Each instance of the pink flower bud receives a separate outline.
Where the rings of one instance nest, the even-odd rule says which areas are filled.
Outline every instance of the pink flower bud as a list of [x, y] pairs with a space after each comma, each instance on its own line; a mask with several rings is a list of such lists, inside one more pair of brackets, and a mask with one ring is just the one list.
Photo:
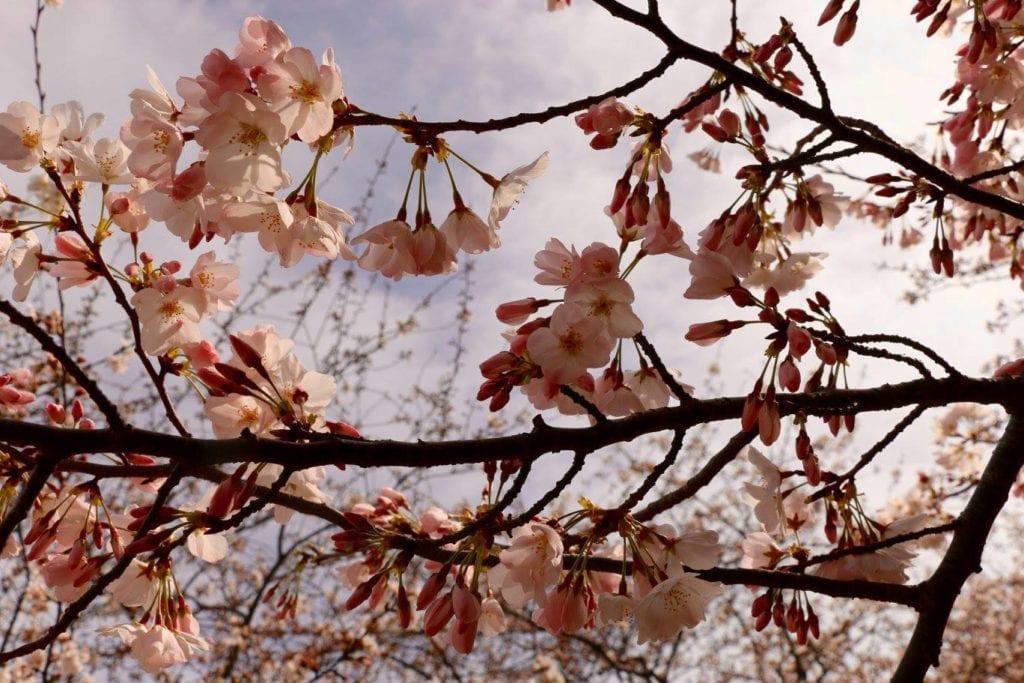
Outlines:
[[109, 210], [112, 216], [115, 216], [123, 214], [129, 211], [131, 204], [129, 199], [125, 197], [120, 197], [111, 202], [109, 206]]
[[416, 601], [416, 610], [422, 610], [433, 602], [439, 592], [445, 585], [448, 573], [447, 569], [433, 574], [424, 582]]
[[726, 142], [729, 138], [729, 134], [719, 126], [709, 122], [706, 122], [701, 125], [702, 130], [717, 142]]
[[540, 307], [548, 304], [548, 300], [540, 300], [530, 297], [504, 303], [499, 305], [496, 310], [496, 316], [499, 321], [511, 325], [519, 325], [526, 321], [529, 316], [536, 312]]
[[452, 594], [449, 592], [432, 603], [425, 613], [424, 618], [424, 632], [426, 636], [431, 637], [441, 631], [451, 619], [454, 614], [452, 599]]
[[384, 573], [378, 572], [365, 581], [359, 584], [353, 591], [345, 603], [345, 609], [351, 611], [360, 605], [368, 599], [376, 586], [384, 577]]
[[450, 641], [454, 649], [462, 654], [468, 654], [472, 652], [474, 646], [479, 624], [478, 620], [474, 620], [470, 622], [457, 621], [452, 627], [450, 634]]
[[690, 326], [688, 331], [685, 336], [686, 339], [702, 346], [707, 346], [726, 336], [743, 324], [741, 321], [718, 320], [714, 321], [694, 324]]
[[[770, 445], [777, 440], [781, 431], [781, 422], [777, 403], [773, 400], [766, 400], [759, 413], [758, 418], [759, 435], [762, 442], [766, 445]], [[772, 388], [773, 387], [769, 387], [769, 392]]]
[[611, 214], [617, 214], [625, 204], [629, 196], [630, 188], [630, 183], [628, 178], [622, 178], [616, 182], [609, 209]]
[[759, 416], [763, 402], [759, 395], [752, 393], [746, 397], [741, 417], [741, 427], [743, 431], [748, 431], [752, 430], [754, 426], [758, 424]]
[[789, 344], [790, 351], [795, 358], [800, 359], [810, 348], [813, 340], [810, 334], [807, 330], [791, 321], [787, 328], [787, 340]]
[[831, 0], [826, 6], [819, 18], [818, 25], [821, 26], [828, 22], [836, 16], [842, 8], [845, 0]]
[[790, 357], [788, 357], [780, 364], [778, 374], [780, 386], [790, 392], [795, 392], [799, 389], [801, 378], [799, 370]]
[[728, 138], [735, 138], [739, 136], [741, 129], [741, 122], [739, 116], [729, 109], [725, 109], [719, 114], [718, 119], [719, 125]]
[[153, 288], [164, 294], [169, 294], [175, 290], [177, 286], [177, 283], [175, 279], [172, 275], [167, 274], [160, 277], [153, 283]]
[[399, 621], [402, 628], [408, 628], [412, 620], [412, 611], [410, 602], [404, 584], [400, 582], [396, 599], [396, 609], [399, 616]]
[[456, 585], [452, 592], [453, 613], [460, 622], [474, 622], [478, 620], [480, 616], [480, 602], [479, 598], [466, 588], [462, 586]]
[[66, 411], [64, 407], [54, 403], [49, 403], [46, 407], [46, 411], [48, 416], [55, 424], [64, 425], [66, 418]]
[[835, 348], [831, 344], [823, 343], [818, 343], [815, 347], [816, 353], [820, 360], [827, 365], [833, 365], [837, 362], [838, 358]]
[[850, 9], [841, 16], [837, 24], [835, 33], [833, 39], [834, 44], [838, 46], [842, 46], [851, 39], [855, 32], [857, 24], [857, 11], [859, 7], [859, 0], [856, 0]]

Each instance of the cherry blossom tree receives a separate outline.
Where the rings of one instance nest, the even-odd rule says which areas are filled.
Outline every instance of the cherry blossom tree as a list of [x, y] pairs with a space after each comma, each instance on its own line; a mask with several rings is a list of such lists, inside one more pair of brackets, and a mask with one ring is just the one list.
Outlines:
[[[1024, 352], [995, 337], [980, 376], [965, 374], [934, 348], [885, 328], [848, 329], [842, 321], [860, 293], [824, 287], [825, 254], [809, 247], [817, 233], [877, 227], [919, 264], [913, 288], [941, 316], [942, 283], [1024, 278], [1020, 145], [1020, 0], [916, 0], [903, 28], [943, 42], [955, 64], [928, 142], [901, 143], [875, 123], [840, 112], [806, 35], [827, 33], [839, 55], [866, 49], [860, 0], [822, 1], [817, 24], [742, 25], [742, 0], [722, 3], [725, 46], [691, 43], [663, 3], [590, 0], [591, 8], [661, 46], [660, 62], [616, 87], [538, 109], [477, 120], [438, 120], [429, 113], [371, 112], [346, 87], [333, 49], [316, 54], [269, 17], [240, 17], [236, 44], [198, 47], [193, 75], [146, 73], [150, 87], [127, 92], [131, 116], [102, 138], [103, 119], [74, 100], [47, 108], [37, 47], [45, 2], [35, 12], [37, 102], [13, 101], [0, 114], [0, 312], [6, 320], [0, 357], [1, 680], [107, 677], [124, 660], [155, 677], [237, 680], [496, 675], [552, 680], [576, 674], [674, 680], [709, 662], [722, 679], [922, 680], [933, 666], [947, 678], [1020, 677], [1018, 664], [985, 643], [1015, 645], [1013, 603], [1021, 598], [1019, 552], [982, 555], [1020, 525], [1011, 497], [1024, 493]], [[546, 149], [502, 149], [506, 167], [487, 170], [467, 150], [469, 133], [500, 143], [510, 130], [573, 119], [580, 144], [618, 163], [596, 203], [608, 216], [579, 244], [553, 227], [496, 309], [489, 353], [470, 358], [466, 323], [475, 312], [473, 261], [502, 247], [532, 184], [559, 180]], [[368, 367], [402, 358], [395, 344], [452, 282], [451, 367], [479, 367], [474, 397], [448, 372], [432, 386], [389, 387], [390, 417], [382, 425], [366, 384]], [[360, 129], [394, 132], [359, 205], [343, 209], [326, 200], [324, 186], [355, 145]], [[665, 361], [677, 352], [649, 331], [671, 325], [677, 349], [717, 345], [727, 368], [758, 359], [743, 395], [727, 395], [708, 377], [683, 377]], [[934, 464], [897, 476], [898, 498], [871, 482], [895, 442], [927, 415], [938, 419]], [[726, 172], [729, 197], [704, 227], [678, 209], [689, 175]], [[367, 217], [391, 147], [406, 154], [400, 201], [375, 225]], [[647, 86], [672, 88], [671, 69], [683, 63], [699, 71], [701, 82], [663, 109], [642, 109]], [[419, 299], [390, 308], [392, 282], [420, 282]], [[456, 406], [479, 401], [493, 417], [460, 425]], [[672, 275], [657, 289], [639, 286], [636, 274], [655, 266]], [[875, 366], [908, 373], [865, 384], [856, 378]], [[548, 1], [546, 9], [571, 15], [587, 2]], [[124, 338], [112, 353], [110, 329]], [[658, 320], [640, 313], [652, 301]]]

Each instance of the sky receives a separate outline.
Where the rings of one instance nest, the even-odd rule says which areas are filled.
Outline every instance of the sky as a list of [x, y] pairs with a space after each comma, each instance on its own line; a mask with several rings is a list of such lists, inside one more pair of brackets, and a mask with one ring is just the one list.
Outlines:
[[[390, 115], [413, 111], [423, 120], [483, 119], [539, 109], [610, 88], [652, 66], [661, 56], [655, 41], [581, 0], [567, 11], [547, 14], [542, 0], [423, 0], [263, 2], [181, 0], [128, 2], [70, 0], [43, 15], [41, 53], [48, 106], [73, 98], [108, 117], [100, 135], [112, 135], [128, 113], [128, 92], [146, 86], [144, 65], [149, 64], [169, 87], [179, 75], [194, 76], [205, 53], [215, 47], [231, 52], [243, 17], [259, 13], [280, 23], [294, 43], [319, 52], [333, 46], [349, 99], [364, 109]], [[502, 300], [551, 294], [533, 283], [532, 257], [551, 236], [582, 247], [596, 240], [615, 242], [614, 229], [602, 211], [625, 164], [625, 148], [595, 152], [571, 120], [558, 120], [493, 135], [451, 134], [449, 144], [496, 177], [549, 151], [550, 171], [533, 185], [502, 227], [502, 249], [476, 257], [475, 311], [469, 345], [470, 367], [502, 348], [501, 326], [489, 313]], [[942, 113], [936, 98], [953, 77], [952, 41], [925, 37], [902, 3], [868, 3], [862, 8], [858, 33], [843, 50], [831, 45], [832, 27], [814, 27], [823, 2], [788, 0], [769, 3], [740, 0], [740, 22], [757, 43], [777, 29], [780, 14], [791, 20], [830, 83], [836, 110], [874, 121], [896, 138], [908, 142], [932, 134], [925, 127]], [[882, 247], [880, 230], [846, 218], [834, 235], [820, 233], [802, 248], [829, 253], [826, 272], [811, 284], [831, 294], [841, 321], [850, 333], [887, 332], [908, 335], [934, 347], [970, 374], [996, 354], [1009, 352], [1011, 333], [999, 338], [984, 331], [997, 299], [1020, 297], [1015, 283], [947, 288], [933, 300], [913, 307], [901, 301], [910, 281], [896, 269], [880, 270], [878, 265], [926, 264], [927, 245], [909, 254]], [[687, 383], [700, 386], [710, 363], [722, 365], [725, 394], [746, 394], [759, 365], [760, 337], [754, 332], [705, 349], [681, 340], [688, 324], [734, 315], [736, 309], [726, 302], [691, 302], [681, 297], [689, 279], [685, 262], [665, 257], [644, 262], [631, 280], [638, 295], [636, 307], [650, 338]], [[669, 179], [674, 213], [692, 247], [697, 233], [735, 198], [734, 171], [747, 160], [730, 150], [722, 153], [723, 175], [701, 172], [684, 157], [711, 142], [701, 132], [685, 136], [677, 126], [668, 137], [677, 164]], [[29, 29], [36, 5], [30, 0], [8, 0], [0, 6], [0, 24], [8, 28], [0, 70], [0, 107], [19, 99], [36, 101]], [[345, 208], [359, 199], [373, 165], [392, 135], [388, 130], [359, 130], [355, 150], [323, 190], [325, 199]], [[714, 49], [727, 41], [727, 2], [662, 2], [666, 21], [685, 38]], [[624, 101], [663, 114], [708, 76], [704, 69], [683, 64]], [[370, 223], [390, 219], [400, 200], [409, 150], [397, 144], [390, 158], [393, 170], [379, 192]], [[897, 368], [858, 364], [850, 375], [861, 386], [911, 377]], [[459, 177], [464, 198], [480, 213], [486, 213], [491, 190], [465, 173]], [[895, 446], [895, 459], [926, 453], [930, 428], [925, 424]], [[807, 131], [807, 126], [768, 108], [777, 140], [790, 141]], [[420, 278], [402, 282], [394, 294], [411, 302], [433, 284]], [[412, 364], [436, 357], [437, 339], [416, 337]], [[435, 217], [447, 214], [447, 183], [440, 173], [434, 176]], [[864, 175], [890, 169], [876, 160], [859, 158], [842, 165]], [[467, 396], [475, 392], [478, 377], [463, 376]]]

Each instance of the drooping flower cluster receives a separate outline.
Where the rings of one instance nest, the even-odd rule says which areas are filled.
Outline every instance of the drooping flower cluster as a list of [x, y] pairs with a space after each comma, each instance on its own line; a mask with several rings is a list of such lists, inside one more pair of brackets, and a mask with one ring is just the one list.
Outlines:
[[[512, 529], [506, 546], [481, 534], [460, 538], [446, 563], [426, 562], [427, 577], [414, 598], [407, 593], [406, 574], [413, 574], [409, 553], [401, 548], [400, 537], [442, 540], [463, 525], [436, 507], [414, 519], [407, 514], [408, 504], [402, 493], [384, 488], [374, 504], [360, 503], [345, 514], [349, 527], [333, 537], [339, 555], [357, 554], [361, 558], [340, 566], [338, 576], [354, 589], [346, 605], [351, 610], [366, 602], [371, 610], [383, 608], [394, 594], [393, 608], [403, 629], [411, 626], [414, 610], [423, 611], [422, 627], [428, 637], [447, 629], [447, 642], [461, 653], [471, 652], [478, 635], [493, 636], [505, 630], [503, 602], [516, 610], [534, 602], [533, 621], [555, 635], [636, 619], [639, 643], [673, 640], [683, 627], [695, 627], [703, 618], [707, 603], [722, 591], [718, 585], [700, 579], [691, 572], [714, 568], [720, 554], [715, 532], [678, 532], [671, 525], [645, 526], [627, 516], [618, 528], [633, 558], [633, 592], [625, 575], [588, 568], [588, 560], [617, 564], [624, 560], [621, 546], [614, 552], [596, 551], [602, 542], [594, 535], [574, 548], [582, 558], [568, 566], [563, 537], [573, 525], [588, 519], [597, 520], [605, 513], [589, 506], [569, 516], [565, 527], [552, 520], [535, 519]], [[293, 612], [298, 595], [288, 589], [277, 598], [279, 610]], [[502, 464], [502, 483], [515, 470]]]
[[[854, 481], [842, 482], [835, 473], [826, 472], [824, 477], [817, 464], [809, 468], [806, 459], [814, 455], [803, 454], [805, 473], [783, 471], [754, 447], [749, 447], [745, 456], [760, 475], [760, 483], [744, 483], [744, 490], [761, 530], [747, 534], [742, 543], [743, 558], [740, 566], [755, 569], [775, 569], [781, 566], [808, 568], [811, 573], [828, 578], [903, 583], [907, 580], [906, 572], [916, 555], [909, 542], [875, 549], [862, 547], [921, 529], [927, 517], [918, 515], [887, 524], [878, 523], [863, 512]], [[798, 642], [805, 643], [809, 636], [819, 637], [819, 622], [805, 591], [794, 591], [787, 607], [783, 589], [769, 589], [753, 601], [751, 615], [759, 632], [771, 623], [796, 635]], [[824, 506], [823, 536], [830, 549], [815, 558], [808, 539], [820, 514], [819, 498]], [[797, 440], [797, 456], [811, 447], [801, 422], [801, 434]], [[823, 481], [827, 483], [818, 495], [809, 495], [809, 490]], [[802, 475], [807, 483], [798, 481]]]

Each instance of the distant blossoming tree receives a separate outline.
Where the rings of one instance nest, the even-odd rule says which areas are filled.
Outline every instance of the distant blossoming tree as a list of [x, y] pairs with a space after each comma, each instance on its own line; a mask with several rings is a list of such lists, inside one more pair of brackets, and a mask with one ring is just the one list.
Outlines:
[[[926, 345], [881, 329], [848, 331], [839, 320], [853, 293], [815, 291], [809, 282], [825, 267], [822, 253], [800, 250], [804, 237], [860, 218], [876, 222], [940, 276], [956, 278], [963, 259], [978, 253], [983, 271], [1024, 280], [1020, 134], [1024, 118], [1021, 0], [917, 0], [910, 12], [928, 34], [951, 33], [957, 64], [934, 154], [898, 143], [877, 125], [834, 110], [825, 77], [791, 23], [742, 29], [732, 0], [729, 42], [718, 50], [690, 43], [664, 21], [659, 3], [591, 2], [660, 42], [665, 54], [655, 67], [606, 92], [492, 120], [442, 120], [367, 112], [346, 92], [332, 49], [318, 58], [267, 17], [245, 18], [236, 45], [213, 49], [170, 91], [150, 69], [149, 88], [130, 92], [131, 116], [113, 139], [94, 136], [103, 119], [77, 103], [11, 102], [0, 116], [0, 162], [12, 176], [0, 185], [0, 313], [7, 319], [0, 365], [0, 555], [3, 574], [1, 680], [87, 676], [128, 655], [148, 674], [246, 680], [430, 675], [466, 656], [478, 672], [552, 680], [597, 661], [601, 671], [655, 679], [673, 677], [683, 629], [732, 634], [737, 661], [773, 665], [782, 676], [850, 671], [840, 652], [861, 658], [868, 679], [922, 680], [931, 667], [970, 677], [961, 649], [943, 649], [944, 637], [986, 661], [971, 629], [1000, 630], [954, 608], [1011, 493], [1024, 489], [1024, 361], [1009, 347], [988, 377], [968, 377]], [[443, 280], [500, 244], [512, 208], [548, 169], [548, 152], [511, 153], [508, 174], [490, 174], [460, 152], [460, 133], [492, 133], [571, 116], [594, 149], [620, 158], [622, 171], [597, 200], [611, 219], [584, 245], [553, 234], [533, 261], [535, 287], [510, 282], [491, 356], [473, 359], [483, 377], [475, 398], [510, 422], [459, 433], [449, 419], [407, 441], [384, 439], [334, 399], [362, 381], [368, 359], [415, 325], [383, 313], [378, 334], [356, 339], [351, 354], [311, 366], [294, 340], [333, 270], [345, 269], [334, 306], [356, 305], [358, 272], [372, 273], [372, 287], [418, 275]], [[393, 217], [372, 227], [317, 194], [329, 164], [351, 150], [359, 127], [390, 127], [411, 155], [404, 195]], [[701, 396], [661, 360], [633, 304], [657, 299], [680, 344], [709, 345], [735, 333], [763, 339], [763, 365], [745, 397]], [[938, 474], [888, 510], [858, 487], [863, 471], [928, 409], [944, 407]], [[701, 170], [719, 172], [722, 146], [747, 155], [735, 178], [734, 199], [702, 230], [673, 211], [673, 196], [686, 183], [665, 142], [668, 133], [706, 148], [688, 155]], [[623, 102], [679, 61], [701, 66], [707, 80], [672, 108], [652, 113]], [[652, 462], [634, 452], [605, 467], [619, 483], [566, 505], [585, 465], [636, 439], [659, 452]], [[439, 468], [471, 477], [483, 494], [461, 510], [429, 497], [424, 478]], [[860, 0], [829, 0], [820, 17], [837, 46], [854, 53]], [[907, 412], [852, 459], [841, 436], [864, 414], [905, 408]], [[865, 362], [898, 362], [920, 375], [909, 382], [850, 387], [848, 367]], [[98, 369], [111, 353], [89, 342], [105, 326], [125, 329], [125, 345], [112, 356], [129, 382]], [[641, 291], [629, 277], [653, 258], [679, 273], [659, 291]], [[501, 653], [534, 649], [539, 630], [580, 646], [517, 664]], [[368, 499], [344, 495], [360, 469], [401, 473]], [[1001, 585], [1021, 599], [1012, 567], [970, 591], [997, 606]], [[676, 305], [684, 299], [718, 301], [721, 319], [691, 319]], [[774, 140], [768, 110], [796, 117], [803, 137]], [[838, 172], [830, 163], [858, 154], [878, 166], [868, 179]], [[460, 190], [473, 182], [491, 189], [491, 206], [471, 207]], [[542, 465], [560, 472], [535, 499], [523, 493]], [[55, 287], [61, 304], [50, 311], [28, 306], [40, 287]], [[418, 398], [447, 416], [455, 385]], [[927, 579], [908, 586], [922, 546], [935, 560]], [[720, 492], [700, 515], [687, 505], [705, 488]], [[508, 403], [521, 391], [532, 409], [519, 424]], [[678, 460], [687, 434], [698, 438], [688, 470]], [[732, 436], [710, 447], [714, 426], [727, 424]], [[728, 678], [726, 655], [712, 652], [707, 657]], [[547, 1], [547, 10], [578, 11], [568, 0]], [[255, 268], [242, 254], [267, 253], [262, 272]], [[285, 171], [288, 159], [308, 159], [303, 173]], [[73, 289], [83, 293], [80, 308], [64, 306]], [[466, 293], [458, 319], [469, 318], [473, 298]], [[1008, 662], [985, 671], [1014, 678]], [[272, 298], [292, 296], [285, 311]]]

